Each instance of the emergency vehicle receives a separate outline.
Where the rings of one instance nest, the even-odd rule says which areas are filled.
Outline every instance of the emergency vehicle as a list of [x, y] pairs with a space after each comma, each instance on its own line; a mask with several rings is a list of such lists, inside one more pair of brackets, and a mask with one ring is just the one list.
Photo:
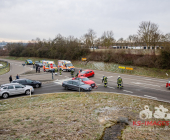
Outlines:
[[72, 61], [66, 60], [58, 60], [58, 66], [59, 70], [60, 68], [64, 71], [71, 71], [71, 70], [75, 71], [75, 68], [71, 62]]
[[[43, 61], [43, 68], [44, 72], [47, 71], [47, 72], [54, 71], [57, 67], [54, 62], [55, 61]], [[50, 64], [53, 64], [53, 68], [51, 68]]]

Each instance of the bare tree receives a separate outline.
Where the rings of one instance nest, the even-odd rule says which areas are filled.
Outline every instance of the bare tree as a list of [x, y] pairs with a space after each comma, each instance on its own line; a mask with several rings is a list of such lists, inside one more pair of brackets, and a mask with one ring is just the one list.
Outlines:
[[84, 35], [85, 41], [86, 46], [90, 47], [93, 46], [93, 52], [94, 50], [94, 43], [96, 38], [96, 34], [93, 29], [89, 29], [88, 31], [89, 32]]
[[[153, 23], [152, 24], [149, 20], [149, 22], [142, 22], [139, 26], [138, 34], [142, 42], [146, 43], [147, 47], [153, 46], [154, 48], [155, 51], [155, 47], [157, 43], [160, 39], [160, 32], [158, 28], [159, 28], [157, 24]], [[155, 55], [155, 52], [154, 53]]]
[[105, 32], [104, 32], [101, 38], [102, 45], [107, 47], [108, 49], [112, 44], [113, 46], [113, 44], [115, 40], [113, 36], [113, 32], [111, 31], [107, 31]]

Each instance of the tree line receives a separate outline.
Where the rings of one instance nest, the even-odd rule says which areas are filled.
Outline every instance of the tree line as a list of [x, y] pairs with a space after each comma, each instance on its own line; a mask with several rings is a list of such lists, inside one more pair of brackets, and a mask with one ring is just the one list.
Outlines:
[[[159, 29], [158, 25], [149, 21], [150, 22], [144, 22], [144, 21], [140, 23], [139, 28], [137, 34], [129, 35], [127, 39], [122, 38], [115, 40], [113, 31], [104, 31], [101, 37], [97, 38], [96, 32], [92, 29], [89, 29], [88, 32], [83, 35], [79, 39], [72, 36], [65, 37], [59, 34], [53, 39], [46, 40], [46, 39], [41, 40], [37, 38], [30, 41], [26, 45], [21, 43], [11, 43], [6, 45], [6, 50], [4, 51], [0, 50], [0, 55], [7, 55], [19, 57], [43, 57], [47, 58], [60, 59], [79, 60], [83, 57], [87, 57], [91, 60], [110, 62], [115, 62], [115, 63], [135, 65], [142, 66], [153, 67], [166, 68], [170, 68], [170, 62], [166, 62], [170, 60], [170, 34], [163, 34]], [[111, 52], [102, 52], [104, 53], [96, 52], [90, 52], [89, 47], [93, 47], [93, 51], [95, 46], [104, 46], [108, 48], [113, 45], [117, 45], [118, 43], [122, 45], [136, 46], [140, 45], [144, 45], [149, 48], [151, 46], [155, 48], [157, 46], [162, 46], [165, 48], [161, 52], [160, 56], [155, 56], [155, 51], [153, 55], [154, 56], [133, 55], [130, 52], [127, 54]], [[144, 62], [147, 61], [147, 63]]]

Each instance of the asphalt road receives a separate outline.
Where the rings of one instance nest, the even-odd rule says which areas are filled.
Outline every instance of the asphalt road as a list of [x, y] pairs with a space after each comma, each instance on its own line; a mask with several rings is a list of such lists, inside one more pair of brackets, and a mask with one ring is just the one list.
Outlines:
[[[95, 70], [95, 76], [88, 79], [94, 80], [98, 87], [97, 89], [93, 89], [92, 92], [98, 92], [96, 91], [114, 93], [127, 94], [144, 97], [152, 99], [165, 101], [170, 102], [170, 90], [165, 87], [167, 80], [163, 79], [152, 78], [148, 77], [138, 76], [108, 72], [107, 72]], [[27, 78], [29, 79], [42, 81], [43, 83], [41, 88], [35, 88], [34, 94], [56, 93], [59, 92], [70, 92], [72, 91], [67, 91], [61, 86], [62, 82], [71, 79], [71, 75], [70, 72], [62, 72], [62, 76], [57, 75], [56, 77], [54, 74], [54, 80], [52, 80], [52, 74], [50, 73], [45, 73], [41, 71], [41, 73], [35, 73], [35, 70], [32, 69], [32, 66], [27, 66], [26, 65], [25, 70], [22, 65], [23, 61], [8, 60], [11, 64], [11, 71], [8, 73], [0, 76], [0, 84], [4, 84], [9, 82], [8, 81], [9, 75], [13, 75], [16, 76], [16, 74], [20, 74], [20, 78]], [[117, 89], [117, 85], [116, 83], [118, 75], [122, 76], [124, 88], [122, 89]], [[103, 75], [107, 76], [108, 78], [108, 86], [106, 89], [103, 85], [102, 80]], [[16, 97], [24, 96], [26, 95], [22, 95], [18, 96], [11, 97], [8, 99]], [[30, 71], [29, 74], [22, 74], [27, 71]], [[77, 73], [78, 69], [76, 69]]]

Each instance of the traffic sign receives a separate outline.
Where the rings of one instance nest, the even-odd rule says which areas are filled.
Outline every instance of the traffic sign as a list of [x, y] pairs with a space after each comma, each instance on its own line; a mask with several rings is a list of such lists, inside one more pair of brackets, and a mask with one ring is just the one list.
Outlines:
[[133, 68], [127, 67], [125, 68], [128, 70], [133, 70]]
[[51, 62], [50, 67], [53, 68], [53, 64]]
[[86, 58], [82, 58], [82, 61], [86, 61], [87, 59]]
[[119, 66], [120, 69], [125, 69], [125, 67]]

